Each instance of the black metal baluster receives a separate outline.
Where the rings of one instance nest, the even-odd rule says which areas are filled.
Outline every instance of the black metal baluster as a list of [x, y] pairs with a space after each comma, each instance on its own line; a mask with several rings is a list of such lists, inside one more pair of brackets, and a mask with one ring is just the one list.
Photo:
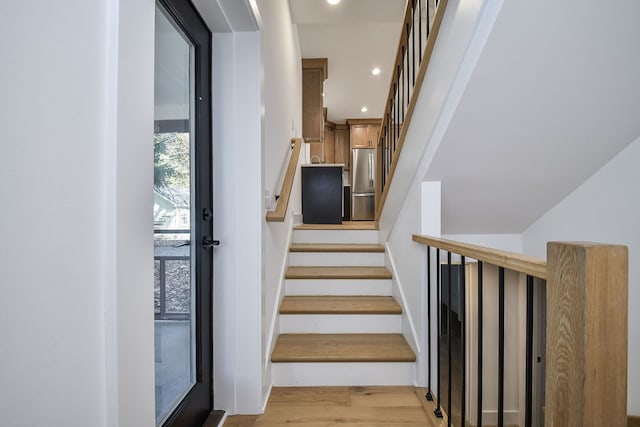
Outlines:
[[466, 296], [465, 257], [461, 255], [461, 264], [460, 279], [461, 287], [460, 294], [461, 302], [460, 306], [461, 328], [461, 351], [462, 371], [461, 404], [461, 420], [460, 422], [463, 427], [465, 425], [466, 413]]
[[381, 131], [382, 143], [381, 147], [382, 151], [382, 163], [380, 166], [382, 171], [381, 176], [381, 187], [384, 191], [386, 180], [387, 169], [386, 164], [386, 150], [387, 132], [388, 124], [385, 123]]
[[526, 351], [525, 396], [525, 427], [532, 427], [532, 380], [533, 356], [533, 319], [534, 279], [532, 275], [527, 275], [527, 287], [526, 310]]
[[[405, 104], [407, 107], [410, 102], [409, 94], [410, 90], [410, 83], [411, 77], [410, 73], [409, 54], [410, 29], [409, 24], [406, 24], [406, 38], [405, 42], [406, 46], [405, 57], [404, 61], [406, 86], [406, 93]], [[404, 118], [403, 121], [404, 124]]]
[[499, 271], [499, 338], [498, 347], [499, 345], [498, 354], [498, 427], [504, 427], [504, 366], [505, 362], [504, 355], [504, 308], [505, 300], [504, 289], [505, 285], [504, 280], [504, 268], [500, 266]]
[[418, 0], [418, 5], [419, 17], [418, 21], [419, 25], [418, 24], [419, 38], [418, 36], [419, 44], [419, 64], [421, 64], [422, 58], [422, 0]]
[[434, 413], [437, 418], [444, 418], [441, 409], [441, 383], [440, 360], [440, 346], [441, 324], [441, 284], [440, 275], [441, 271], [440, 264], [440, 249], [436, 247], [436, 261], [437, 295], [436, 299], [437, 309], [437, 326], [438, 330], [437, 337], [437, 375], [438, 379], [437, 386], [437, 406]]
[[393, 149], [395, 155], [396, 146], [398, 137], [399, 109], [399, 99], [400, 95], [399, 90], [400, 89], [399, 82], [400, 75], [398, 66], [397, 75], [397, 81], [395, 85], [394, 84], [395, 90], [395, 103], [394, 107], [395, 119], [395, 133]]
[[426, 46], [426, 41], [428, 40], [430, 32], [430, 15], [429, 4], [429, 0], [425, 0], [426, 6], [426, 23], [425, 28], [426, 32], [425, 37], [425, 48]]
[[413, 87], [415, 87], [415, 72], [416, 66], [415, 43], [415, 35], [416, 31], [415, 24], [415, 0], [412, 0], [412, 50], [411, 48], [412, 54], [412, 64], [413, 72], [412, 70], [413, 82]]
[[478, 362], [477, 360], [478, 368], [477, 401], [477, 426], [482, 426], [482, 418], [483, 376], [483, 262], [479, 260], [478, 265]]
[[452, 413], [452, 339], [452, 281], [451, 258], [451, 252], [447, 250], [447, 268], [448, 276], [447, 280], [448, 290], [447, 313], [448, 353], [448, 391], [447, 414], [448, 414], [447, 421], [447, 426], [451, 427]]
[[385, 151], [386, 139], [386, 125], [383, 119], [383, 124], [380, 131], [380, 135], [382, 140], [381, 143], [382, 157], [382, 161], [380, 165], [381, 173], [381, 188], [384, 189], [386, 174], [386, 165], [385, 161], [386, 155]]
[[398, 84], [394, 83], [394, 96], [392, 102], [393, 103], [392, 108], [392, 113], [394, 125], [393, 134], [392, 145], [392, 150], [391, 148], [392, 157], [395, 152], [396, 143], [396, 139], [397, 135], [396, 136], [397, 110], [396, 106], [397, 96], [397, 85]]
[[405, 66], [406, 63], [405, 58], [405, 48], [403, 45], [402, 49], [402, 53], [401, 57], [402, 63], [402, 69], [403, 67], [401, 82], [402, 83], [401, 88], [402, 92], [401, 93], [401, 122], [402, 124], [401, 129], [404, 125], [405, 109], [405, 81], [406, 77]]
[[431, 354], [432, 350], [431, 345], [431, 254], [431, 247], [427, 245], [427, 328], [428, 354], [427, 352], [428, 360], [428, 390], [426, 396], [425, 396], [428, 401], [433, 401], [433, 396], [431, 392], [432, 388], [431, 381]]
[[166, 260], [160, 257], [159, 262], [159, 292], [160, 304], [159, 311], [160, 319], [164, 319], [166, 312]]
[[[386, 152], [387, 156], [387, 176], [389, 175], [391, 162], [391, 143], [390, 145], [392, 131], [391, 112], [390, 110], [389, 115], [389, 117], [387, 133], [388, 133], [387, 146]], [[385, 181], [386, 183], [386, 179], [385, 177]]]
[[400, 88], [400, 73], [401, 75], [400, 64], [397, 67], [397, 81], [396, 104], [396, 140], [394, 144], [394, 154], [397, 147], [397, 143], [399, 139], [400, 133], [400, 101], [401, 103], [400, 95], [401, 97]]
[[384, 150], [385, 156], [385, 161], [384, 159], [385, 167], [384, 184], [386, 187], [387, 179], [389, 172], [389, 168], [390, 164], [389, 160], [390, 156], [390, 146], [391, 124], [391, 111], [387, 115], [387, 120], [386, 137]]
[[389, 152], [391, 156], [392, 151], [393, 141], [393, 113], [394, 115], [393, 106], [393, 100], [392, 98], [389, 102]]

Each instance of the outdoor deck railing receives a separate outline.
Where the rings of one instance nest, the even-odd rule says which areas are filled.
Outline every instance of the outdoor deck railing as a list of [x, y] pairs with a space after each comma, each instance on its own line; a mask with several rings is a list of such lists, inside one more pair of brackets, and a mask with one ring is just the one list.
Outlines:
[[[164, 240], [172, 242], [172, 246], [161, 247], [155, 249], [154, 260], [156, 271], [156, 286], [158, 293], [155, 299], [155, 320], [188, 320], [190, 316], [188, 307], [176, 310], [168, 310], [167, 307], [179, 307], [182, 303], [177, 296], [167, 295], [167, 263], [172, 261], [190, 264], [190, 240]], [[177, 288], [181, 288], [182, 293], [190, 293], [190, 267], [187, 268], [188, 273], [181, 278], [175, 278], [173, 286]], [[154, 234], [189, 234], [191, 230], [155, 229]]]

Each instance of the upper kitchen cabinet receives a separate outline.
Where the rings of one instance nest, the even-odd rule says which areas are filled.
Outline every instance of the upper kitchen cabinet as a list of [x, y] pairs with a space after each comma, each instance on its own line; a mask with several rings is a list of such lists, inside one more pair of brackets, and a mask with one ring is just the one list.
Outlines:
[[308, 59], [302, 59], [302, 82], [303, 86], [302, 91], [303, 125], [302, 129], [303, 137], [306, 142], [322, 142], [324, 134], [323, 97], [323, 84], [328, 75], [328, 62], [326, 58], [312, 58]]
[[347, 123], [350, 129], [350, 144], [351, 148], [375, 148], [378, 142], [381, 123], [381, 119], [348, 119]]
[[335, 134], [336, 124], [329, 121], [325, 121], [324, 130], [324, 163], [335, 163]]
[[335, 159], [335, 163], [344, 164], [344, 170], [346, 171], [350, 170], [351, 157], [350, 152], [350, 136], [349, 127], [345, 124], [336, 124], [335, 126], [334, 141], [335, 139], [334, 147]]

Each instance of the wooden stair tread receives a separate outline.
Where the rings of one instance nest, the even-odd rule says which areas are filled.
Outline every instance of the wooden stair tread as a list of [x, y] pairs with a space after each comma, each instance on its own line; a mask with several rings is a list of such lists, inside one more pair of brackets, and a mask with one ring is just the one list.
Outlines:
[[377, 222], [373, 221], [343, 221], [343, 224], [301, 224], [294, 226], [294, 230], [378, 230]]
[[299, 267], [289, 267], [285, 275], [285, 279], [391, 279], [393, 275], [384, 267], [331, 267], [321, 266]]
[[283, 334], [278, 337], [271, 359], [273, 363], [315, 362], [415, 362], [416, 357], [402, 334]]
[[390, 296], [286, 296], [280, 307], [280, 314], [402, 314], [402, 307]]
[[296, 243], [291, 245], [290, 252], [331, 252], [354, 253], [362, 252], [381, 253], [385, 251], [384, 246], [376, 244], [347, 244], [343, 243], [331, 244], [307, 243]]

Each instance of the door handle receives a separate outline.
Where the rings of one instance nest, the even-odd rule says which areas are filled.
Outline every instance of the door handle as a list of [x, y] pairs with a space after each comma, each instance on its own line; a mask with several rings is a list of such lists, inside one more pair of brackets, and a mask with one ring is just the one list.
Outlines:
[[202, 247], [205, 249], [210, 249], [214, 246], [218, 246], [220, 245], [220, 241], [219, 240], [215, 240], [208, 236], [205, 236], [202, 241]]

